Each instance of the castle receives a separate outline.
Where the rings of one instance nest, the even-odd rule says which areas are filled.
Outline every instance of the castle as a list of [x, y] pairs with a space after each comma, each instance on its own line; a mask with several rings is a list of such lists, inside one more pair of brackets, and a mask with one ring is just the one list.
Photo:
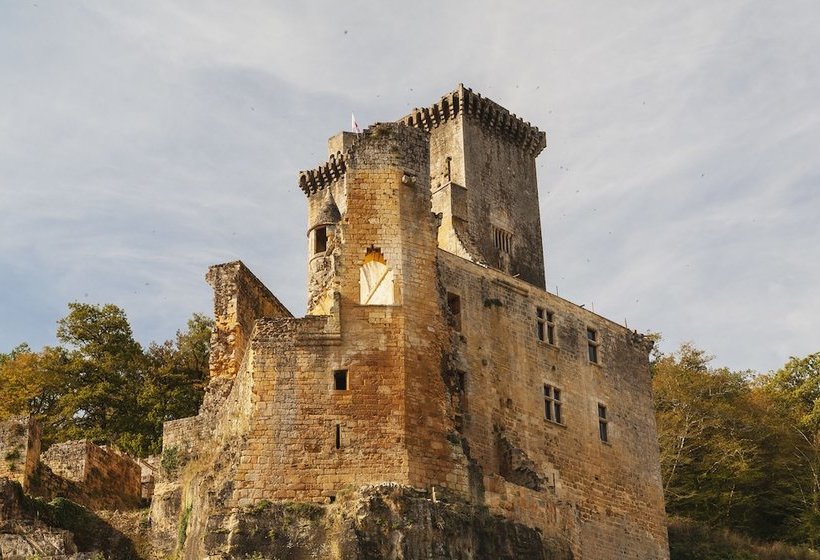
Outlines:
[[215, 328], [211, 338], [210, 383], [199, 415], [165, 423], [161, 466], [153, 489], [150, 522], [160, 548], [191, 560], [226, 558], [443, 559], [555, 559], [600, 560], [669, 558], [648, 359], [652, 343], [641, 335], [546, 291], [535, 159], [546, 146], [545, 134], [494, 102], [460, 86], [429, 107], [418, 109], [396, 122], [375, 124], [360, 134], [344, 132], [330, 138], [328, 162], [298, 176], [307, 201], [308, 315], [296, 319], [240, 261], [213, 266], [206, 276], [214, 291]]
[[186, 558], [206, 557], [225, 543], [208, 535], [229, 517], [262, 501], [333, 504], [340, 495], [383, 482], [424, 491], [434, 503], [437, 496], [483, 507], [514, 524], [563, 541], [574, 559], [669, 558], [648, 362], [651, 343], [641, 335], [546, 291], [535, 159], [546, 146], [545, 134], [490, 100], [461, 86], [428, 108], [417, 109], [397, 122], [375, 124], [360, 134], [344, 132], [330, 139], [328, 162], [298, 176], [307, 200], [308, 313], [296, 319], [240, 261], [211, 267], [206, 278], [214, 290], [216, 328], [212, 339], [211, 386], [199, 416], [166, 423], [164, 449], [198, 457], [184, 481], [169, 479], [158, 484], [153, 511], [158, 520], [186, 509], [199, 520], [187, 533]]

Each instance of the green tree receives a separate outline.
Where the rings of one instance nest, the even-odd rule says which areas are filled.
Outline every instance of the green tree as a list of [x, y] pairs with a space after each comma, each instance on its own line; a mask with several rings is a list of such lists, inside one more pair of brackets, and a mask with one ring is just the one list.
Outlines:
[[62, 366], [63, 387], [53, 415], [49, 415], [48, 429], [44, 431], [59, 441], [84, 438], [103, 443], [117, 443], [134, 452], [127, 443], [132, 437], [140, 432], [141, 416], [137, 398], [147, 367], [147, 361], [140, 345], [134, 338], [124, 311], [113, 304], [97, 305], [74, 302], [69, 304], [69, 314], [58, 321], [57, 338], [67, 346], [65, 362]]
[[0, 419], [13, 415], [36, 413], [46, 410], [53, 404], [58, 388], [58, 376], [51, 364], [59, 358], [58, 352], [48, 349], [40, 353], [34, 353], [26, 343], [20, 345], [7, 354], [0, 354], [0, 386], [3, 390], [0, 394]]
[[161, 446], [162, 422], [196, 414], [201, 403], [208, 374], [208, 354], [212, 321], [199, 313], [190, 318], [186, 331], [178, 331], [175, 340], [151, 345], [145, 351], [135, 339], [124, 311], [117, 306], [70, 303], [68, 315], [58, 321], [57, 337], [62, 345], [34, 352], [25, 344], [6, 354], [0, 354], [0, 385], [5, 389], [0, 395], [0, 418], [15, 414], [35, 414], [43, 424], [44, 444], [84, 438], [100, 443], [114, 443], [129, 452], [142, 456], [160, 451]]
[[765, 503], [761, 495], [777, 481], [768, 469], [774, 453], [770, 446], [776, 439], [775, 432], [766, 420], [761, 401], [753, 390], [748, 372], [736, 372], [709, 366], [712, 358], [690, 344], [684, 344], [676, 354], [659, 356], [653, 363], [653, 380], [661, 457], [662, 476], [668, 511], [673, 514], [736, 529], [751, 534], [771, 538], [773, 530], [785, 515], [783, 504]]
[[807, 542], [813, 547], [820, 544], [820, 353], [815, 353], [802, 358], [792, 357], [779, 371], [761, 380], [761, 391], [768, 397], [770, 417], [776, 418], [780, 428], [780, 443], [789, 459], [783, 474], [792, 482], [798, 506], [790, 527], [792, 540]]
[[139, 397], [140, 405], [144, 412], [145, 428], [144, 433], [149, 436], [138, 444], [144, 453], [158, 453], [161, 447], [162, 424], [166, 421], [195, 415], [199, 411], [208, 377], [208, 366], [211, 332], [214, 321], [200, 314], [195, 314], [188, 321], [186, 331], [177, 331], [175, 341], [168, 340], [161, 344], [152, 343], [149, 347], [147, 357], [149, 365]]

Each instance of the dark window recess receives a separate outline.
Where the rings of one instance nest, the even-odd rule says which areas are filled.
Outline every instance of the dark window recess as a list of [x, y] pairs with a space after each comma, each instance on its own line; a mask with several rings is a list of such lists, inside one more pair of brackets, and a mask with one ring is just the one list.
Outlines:
[[554, 344], [555, 342], [555, 335], [554, 314], [546, 309], [538, 307], [536, 310], [536, 333], [538, 340]]
[[512, 254], [513, 234], [496, 226], [492, 226], [493, 244], [500, 251], [508, 254]]
[[607, 410], [605, 405], [599, 403], [598, 406], [599, 433], [600, 440], [604, 442], [608, 442], [608, 425]]
[[336, 449], [340, 449], [341, 445], [341, 431], [340, 424], [336, 424], [335, 427], [335, 447]]
[[327, 243], [328, 239], [327, 234], [327, 227], [319, 227], [314, 230], [314, 254], [322, 253], [326, 252], [327, 248]]
[[544, 385], [544, 402], [545, 418], [550, 421], [560, 424], [563, 423], [562, 412], [561, 390], [551, 385]]
[[451, 324], [457, 331], [461, 331], [462, 324], [461, 323], [461, 306], [460, 297], [459, 295], [447, 292], [447, 305], [450, 316], [450, 320]]
[[594, 329], [589, 328], [587, 329], [588, 349], [588, 358], [591, 363], [599, 363], [599, 358], [598, 347], [599, 343], [597, 333]]
[[344, 391], [348, 390], [348, 370], [336, 370], [333, 372], [334, 382], [334, 390], [340, 391]]

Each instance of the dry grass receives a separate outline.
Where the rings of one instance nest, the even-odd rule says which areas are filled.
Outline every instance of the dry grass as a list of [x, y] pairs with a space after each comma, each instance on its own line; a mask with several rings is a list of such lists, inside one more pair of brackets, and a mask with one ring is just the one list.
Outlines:
[[794, 546], [779, 542], [768, 543], [757, 541], [745, 536], [724, 529], [712, 528], [700, 523], [683, 518], [671, 518], [669, 524], [669, 534], [671, 554], [671, 560], [820, 560], [820, 552], [804, 547]]

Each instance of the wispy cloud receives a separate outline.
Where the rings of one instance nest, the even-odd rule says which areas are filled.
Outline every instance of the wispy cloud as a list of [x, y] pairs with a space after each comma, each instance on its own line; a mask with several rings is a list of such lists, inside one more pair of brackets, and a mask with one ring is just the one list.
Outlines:
[[324, 139], [347, 125], [351, 110], [364, 122], [395, 119], [414, 106], [428, 104], [462, 81], [548, 131], [549, 147], [538, 162], [549, 288], [637, 328], [664, 331], [667, 349], [692, 338], [733, 368], [775, 368], [790, 355], [817, 351], [818, 244], [820, 112], [815, 97], [820, 88], [820, 12], [810, 1], [773, 2], [734, 0], [708, 5], [693, 1], [666, 4], [590, 2], [446, 3], [427, 1], [413, 4], [221, 2], [64, 3], [43, 1], [3, 6], [0, 28], [0, 202], [0, 350], [25, 339], [36, 345], [49, 342], [67, 301], [75, 299], [123, 304], [142, 340], [169, 338], [191, 312], [210, 309], [210, 296], [202, 278], [207, 265], [241, 257], [297, 314], [303, 310], [305, 294], [305, 202], [295, 183], [296, 172], [325, 159]]

